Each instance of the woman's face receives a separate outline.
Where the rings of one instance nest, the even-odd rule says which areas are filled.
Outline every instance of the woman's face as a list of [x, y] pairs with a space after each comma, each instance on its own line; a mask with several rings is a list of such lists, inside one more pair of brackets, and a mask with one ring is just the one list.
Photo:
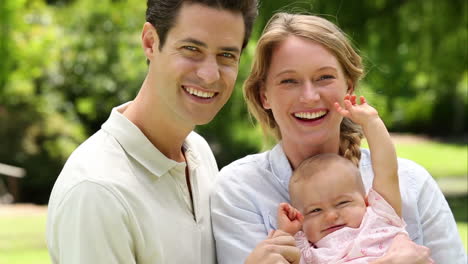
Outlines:
[[267, 73], [266, 81], [261, 96], [264, 109], [271, 109], [282, 136], [283, 144], [295, 141], [300, 144], [324, 144], [328, 142], [339, 143], [339, 134], [342, 118], [334, 108], [334, 102], [342, 102], [346, 92], [352, 93], [352, 86], [345, 76], [340, 64], [334, 55], [321, 45], [310, 40], [294, 36], [290, 36], [274, 49], [269, 69]]

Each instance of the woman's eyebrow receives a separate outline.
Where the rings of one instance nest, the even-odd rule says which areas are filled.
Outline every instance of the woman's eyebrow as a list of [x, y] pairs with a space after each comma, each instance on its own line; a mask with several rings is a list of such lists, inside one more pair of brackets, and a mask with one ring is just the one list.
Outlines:
[[291, 73], [295, 73], [295, 71], [291, 69], [287, 69], [285, 70], [284, 70], [276, 74], [275, 77], [278, 76], [283, 75], [281, 74]]

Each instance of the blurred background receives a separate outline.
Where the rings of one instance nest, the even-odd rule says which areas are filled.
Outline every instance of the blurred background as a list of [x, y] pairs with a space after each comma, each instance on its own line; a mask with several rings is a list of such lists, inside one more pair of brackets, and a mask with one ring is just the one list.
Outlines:
[[[140, 44], [140, 34], [145, 16], [146, 0], [0, 0], [0, 164], [7, 164], [0, 168], [0, 203], [30, 203], [40, 205], [46, 205], [53, 184], [67, 158], [78, 145], [99, 129], [110, 113], [111, 108], [134, 98], [145, 76], [147, 65]], [[241, 86], [249, 72], [254, 48], [264, 26], [274, 12], [282, 11], [319, 14], [339, 25], [349, 36], [364, 58], [367, 75], [358, 88], [378, 110], [395, 139], [399, 156], [412, 159], [426, 167], [439, 182], [453, 209], [466, 244], [467, 200], [467, 143], [468, 83], [467, 0], [353, 0], [320, 1], [316, 0], [263, 0], [250, 44], [243, 53], [237, 85], [232, 97], [217, 117], [210, 124], [196, 128], [209, 142], [216, 156], [220, 168], [240, 157], [266, 149], [261, 132], [250, 119], [242, 98]], [[10, 248], [5, 241], [12, 234], [8, 232], [0, 212], [0, 250]], [[10, 218], [9, 223], [18, 222], [17, 218]], [[35, 224], [42, 226], [42, 216]]]

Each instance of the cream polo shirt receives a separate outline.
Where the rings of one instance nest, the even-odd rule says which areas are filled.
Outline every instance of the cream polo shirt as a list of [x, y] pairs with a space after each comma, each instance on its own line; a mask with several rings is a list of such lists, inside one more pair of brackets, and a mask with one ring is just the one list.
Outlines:
[[193, 210], [185, 177], [186, 164], [169, 159], [156, 149], [138, 128], [121, 114], [128, 104], [114, 108], [108, 120], [103, 124], [102, 129], [92, 136], [77, 148], [66, 163], [53, 188], [49, 203], [47, 225], [47, 243], [53, 263], [70, 264], [114, 263], [129, 264], [185, 263], [204, 264], [215, 263], [215, 251], [210, 220], [209, 195], [215, 176], [218, 171], [215, 159], [206, 141], [194, 132], [190, 133], [183, 146], [189, 171], [193, 198]]

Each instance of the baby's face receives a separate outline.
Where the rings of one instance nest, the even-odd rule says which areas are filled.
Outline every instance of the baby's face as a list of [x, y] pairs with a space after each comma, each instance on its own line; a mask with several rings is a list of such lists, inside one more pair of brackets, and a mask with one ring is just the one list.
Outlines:
[[355, 180], [355, 176], [346, 171], [341, 171], [338, 166], [332, 169], [327, 169], [317, 173], [321, 175], [315, 175], [304, 183], [300, 188], [302, 189], [300, 199], [297, 204], [304, 217], [303, 230], [310, 242], [315, 243], [319, 240], [327, 235], [344, 227], [350, 227], [355, 228], [359, 227], [366, 210], [366, 199]]

